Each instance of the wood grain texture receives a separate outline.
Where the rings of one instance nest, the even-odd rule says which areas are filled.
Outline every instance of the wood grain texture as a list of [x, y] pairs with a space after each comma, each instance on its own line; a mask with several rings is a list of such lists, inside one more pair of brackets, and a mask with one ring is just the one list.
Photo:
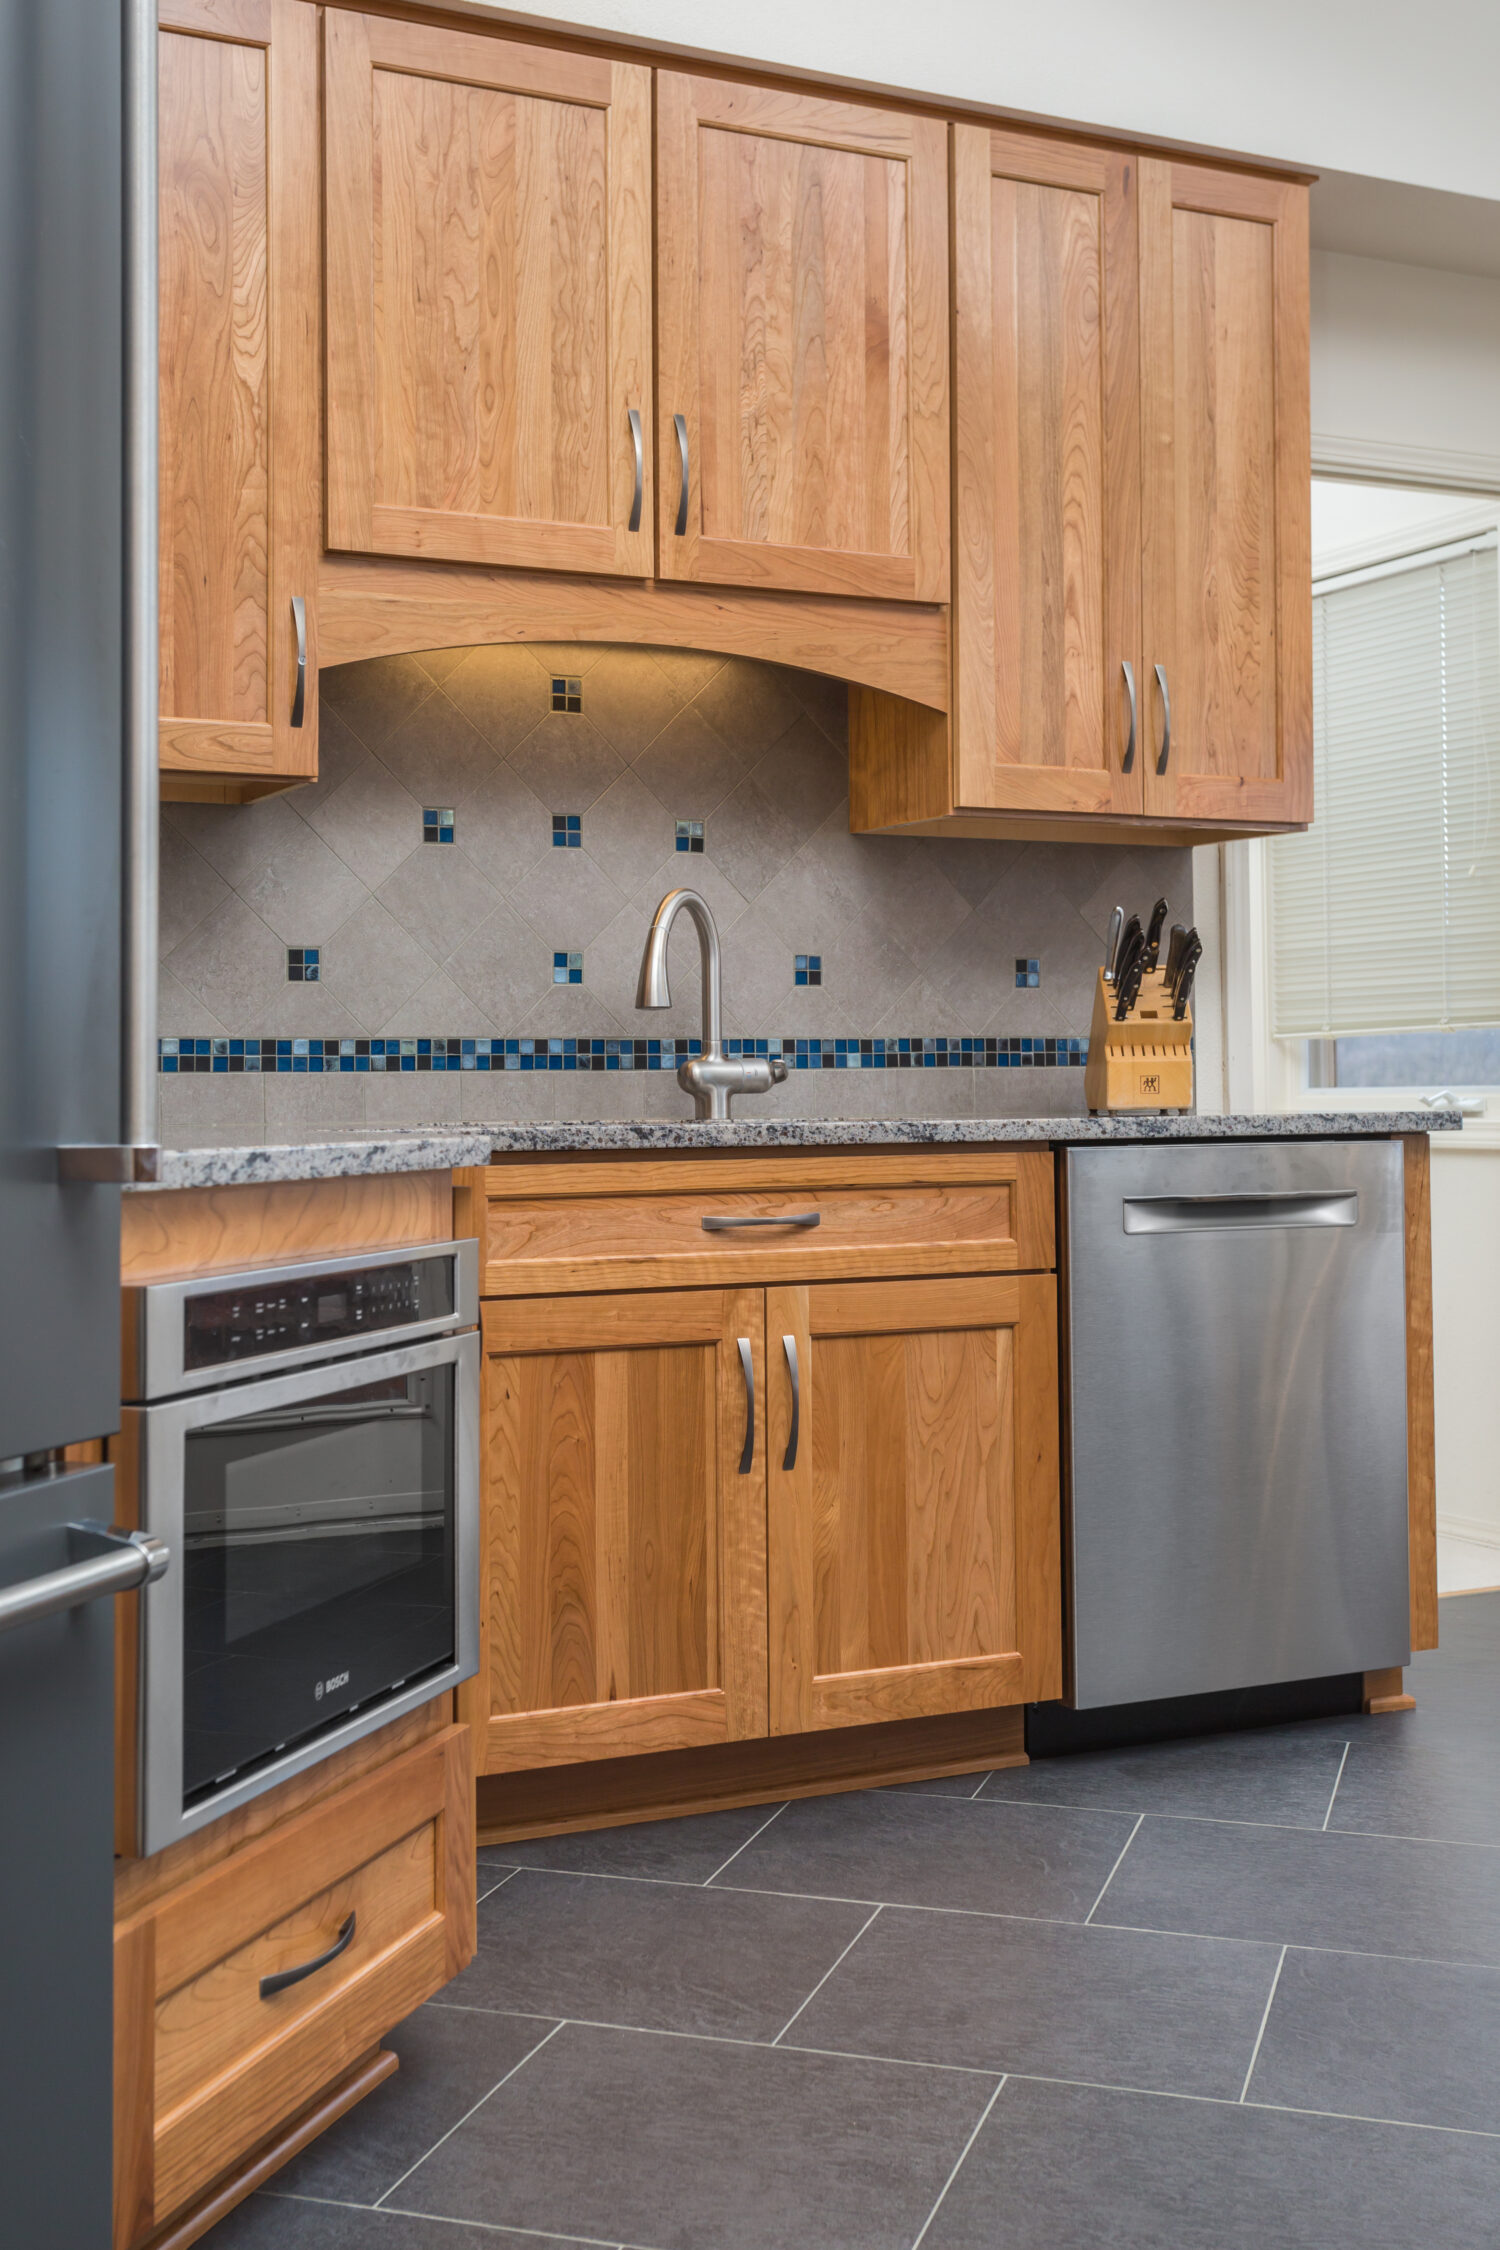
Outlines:
[[1430, 1142], [1424, 1134], [1403, 1139], [1405, 1206], [1405, 1270], [1407, 1321], [1407, 1425], [1411, 1647], [1415, 1651], [1439, 1646], [1437, 1558], [1430, 1167]]
[[[771, 1725], [774, 1733], [922, 1715], [1021, 1698], [1028, 1672], [1051, 1678], [1062, 1631], [1058, 1546], [1039, 1534], [1058, 1517], [1055, 1299], [1050, 1278], [970, 1278], [949, 1283], [887, 1281], [773, 1289], [767, 1295], [768, 1357], [772, 1366], [768, 1482]], [[780, 1358], [789, 1336], [796, 1346], [801, 1382], [801, 1432], [794, 1464], [787, 1468], [791, 1384]], [[1018, 1583], [1024, 1571], [1026, 1625], [1041, 1636], [1033, 1663], [1023, 1651]], [[1027, 1399], [1018, 1402], [1018, 1338], [1024, 1328]]]
[[851, 817], [852, 832], [939, 836], [960, 839], [1107, 844], [1121, 846], [1194, 846], [1297, 831], [1307, 823], [1249, 822], [1239, 824], [1128, 817], [1053, 816], [1010, 812], [979, 814], [969, 811], [913, 820], [869, 818], [871, 807], [862, 799], [863, 820]]
[[954, 134], [956, 799], [960, 805], [1071, 813], [1139, 814], [1143, 804], [1142, 757], [1123, 772], [1129, 717], [1121, 664], [1139, 668], [1139, 466], [1134, 165], [1126, 156], [960, 125]]
[[[434, 25], [329, 12], [325, 22], [327, 369], [330, 544], [363, 552], [640, 576], [650, 570], [652, 504], [650, 70]], [[640, 414], [645, 452], [640, 527], [628, 529], [635, 481], [629, 410]]]
[[1366, 1715], [1384, 1715], [1416, 1709], [1416, 1699], [1405, 1691], [1403, 1667], [1395, 1667], [1363, 1673], [1362, 1709]]
[[395, 1244], [445, 1241], [452, 1238], [450, 1173], [437, 1171], [300, 1182], [272, 1182], [224, 1188], [131, 1191], [122, 1200], [122, 1278], [130, 1284], [293, 1260], [322, 1253], [343, 1254]]
[[871, 685], [937, 710], [946, 710], [949, 698], [947, 611], [937, 607], [701, 586], [655, 580], [642, 584], [510, 570], [500, 575], [439, 564], [328, 555], [319, 575], [323, 661], [331, 664], [436, 647], [495, 642], [570, 640], [687, 648], [757, 658]]
[[[247, 6], [180, 0], [159, 39], [160, 319], [160, 757], [164, 771], [211, 779], [304, 779], [316, 772], [316, 566], [319, 498], [316, 28], [312, 11], [292, 0]], [[296, 652], [292, 595], [307, 604], [308, 671], [304, 724], [291, 728]]]
[[[189, 2250], [234, 2209], [397, 2070], [398, 2058], [393, 2050], [377, 2048], [290, 2121], [260, 2143], [252, 2153], [152, 2238], [146, 2250]], [[117, 2238], [115, 2250], [127, 2250], [124, 2242]]]
[[941, 832], [954, 805], [953, 728], [946, 713], [876, 687], [857, 682], [849, 692], [850, 827], [855, 834], [932, 821]]
[[[659, 569], [663, 577], [931, 602], [948, 597], [948, 454], [946, 129], [935, 121], [797, 92], [657, 71], [657, 140]], [[690, 462], [686, 533], [675, 534], [681, 483], [673, 415], [686, 419]]]
[[736, 1339], [746, 1336], [763, 1381], [763, 1309], [758, 1291], [703, 1290], [490, 1304], [484, 1306], [486, 1592], [477, 1737], [486, 1771], [653, 1750], [765, 1731], [763, 1435], [749, 1473], [739, 1473], [747, 1404]]
[[1023, 1710], [1014, 1704], [998, 1708], [751, 1740], [539, 1771], [482, 1777], [478, 1784], [480, 1842], [497, 1847], [521, 1838], [836, 1792], [1026, 1764]]
[[113, 2250], [127, 2250], [150, 2233], [154, 2222], [155, 2198], [154, 2172], [153, 2025], [156, 1993], [153, 1924], [148, 1921], [115, 1932], [113, 1962]]
[[[1146, 811], [1201, 819], [1306, 821], [1311, 815], [1311, 716], [1306, 191], [1300, 187], [1147, 158], [1141, 164], [1141, 282], [1145, 445], [1143, 475]], [[1166, 774], [1155, 772], [1164, 715], [1152, 668], [1166, 667], [1172, 710], [1172, 746]]]

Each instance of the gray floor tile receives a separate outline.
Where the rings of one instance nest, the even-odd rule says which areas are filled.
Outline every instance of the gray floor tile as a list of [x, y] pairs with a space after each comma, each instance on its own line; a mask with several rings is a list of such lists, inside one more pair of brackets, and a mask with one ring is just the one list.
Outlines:
[[1500, 2133], [1500, 1970], [1293, 1950], [1286, 1959], [1248, 2093], [1256, 2102]]
[[612, 1874], [690, 1883], [703, 1883], [776, 1813], [776, 1805], [760, 1805], [511, 1843], [480, 1856], [510, 1865], [564, 1869], [583, 1873]]
[[1028, 2083], [1008, 2080], [924, 2240], [922, 2250], [1417, 2250], [1474, 2250], [1494, 2240], [1500, 2197], [1500, 2144], [1402, 2127], [1351, 2123], [1223, 2104]]
[[1497, 1680], [1484, 1729], [1473, 1732], [1457, 1730], [1446, 1718], [1426, 1711], [1368, 1720], [1353, 1739], [1331, 1814], [1330, 1827], [1344, 1831], [1438, 1838], [1500, 1846], [1500, 1731], [1493, 1714], [1500, 1710], [1500, 1684]]
[[1341, 1738], [1312, 1739], [1283, 1730], [1265, 1730], [1034, 1760], [1030, 1767], [999, 1771], [986, 1783], [982, 1797], [1214, 1818], [1284, 1823], [1320, 1828], [1329, 1808], [1344, 1751]]
[[565, 1873], [523, 1870], [479, 1908], [479, 1956], [443, 1993], [442, 2000], [462, 2005], [752, 2040], [772, 2039], [863, 1926], [869, 1911], [863, 1907], [662, 1884], [607, 1881]]
[[969, 2075], [567, 2025], [503, 2092], [485, 2105], [415, 2172], [399, 2193], [401, 2207], [452, 2217], [689, 2250], [908, 2250], [991, 2094], [992, 2081]]
[[472, 2014], [422, 2007], [396, 2028], [386, 2041], [400, 2056], [400, 2069], [277, 2175], [276, 2186], [285, 2193], [368, 2205], [377, 2199], [529, 2053], [551, 2028], [551, 2022], [530, 2017]]
[[513, 1865], [493, 1861], [481, 1856], [477, 1862], [477, 1897], [482, 1900], [510, 1878], [516, 1871]]
[[1168, 1938], [1048, 1923], [905, 1912], [885, 1909], [817, 1994], [787, 2037], [799, 2046], [1238, 2098], [1251, 2060], [1281, 1949], [1200, 1938]]
[[1089, 1811], [956, 1800], [891, 1790], [796, 1801], [734, 1861], [721, 1880], [736, 1887], [1083, 1921], [1134, 1826], [1133, 1818]]
[[983, 1771], [949, 1776], [938, 1776], [916, 1781], [887, 1785], [902, 1792], [971, 1799], [979, 1794], [989, 1775]]
[[1388, 1954], [1500, 1964], [1500, 1859], [1484, 1847], [1148, 1817], [1129, 1849], [1100, 1908], [1099, 1920], [1113, 1925], [1241, 1937]]
[[321, 2203], [295, 2201], [271, 2189], [250, 2197], [206, 2237], [213, 2250], [499, 2250], [509, 2240], [515, 2250], [577, 2250], [577, 2245], [556, 2237], [536, 2235], [516, 2236], [436, 2219]]

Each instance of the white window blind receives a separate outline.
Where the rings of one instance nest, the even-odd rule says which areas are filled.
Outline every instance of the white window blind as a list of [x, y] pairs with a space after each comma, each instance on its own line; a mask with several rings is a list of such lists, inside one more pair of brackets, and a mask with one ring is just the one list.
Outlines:
[[1272, 1027], [1279, 1038], [1500, 1024], [1500, 581], [1493, 538], [1488, 545], [1408, 560], [1314, 590], [1315, 820], [1308, 833], [1271, 841]]

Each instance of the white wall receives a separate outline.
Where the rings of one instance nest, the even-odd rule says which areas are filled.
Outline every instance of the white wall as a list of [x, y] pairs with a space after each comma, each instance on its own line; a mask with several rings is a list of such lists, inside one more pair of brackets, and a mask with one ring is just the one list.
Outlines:
[[1374, 471], [1449, 489], [1500, 490], [1500, 280], [1323, 251], [1312, 259], [1311, 415], [1314, 469], [1326, 472]]
[[[1500, 85], [1500, 9], [1493, 0], [1432, 0], [1418, 12], [1401, 0], [1072, 0], [1063, 8], [1017, 0], [720, 0], [553, 0], [529, 16], [919, 91], [940, 99], [961, 99], [1480, 196], [1500, 198], [1500, 134], [1496, 130], [1496, 90]], [[470, 0], [474, 12], [519, 13]]]
[[[1500, 1546], [1500, 1134], [1491, 1135], [1487, 1147], [1465, 1127], [1466, 1146], [1450, 1146], [1441, 1135], [1433, 1138], [1432, 1185], [1437, 1501], [1440, 1531]], [[1493, 1577], [1500, 1581], [1500, 1558]]]

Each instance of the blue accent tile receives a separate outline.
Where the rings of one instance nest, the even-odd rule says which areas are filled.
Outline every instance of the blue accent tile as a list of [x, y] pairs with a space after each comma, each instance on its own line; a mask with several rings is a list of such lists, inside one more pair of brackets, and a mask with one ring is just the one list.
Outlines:
[[551, 707], [554, 711], [581, 712], [581, 678], [577, 676], [553, 676], [551, 680]]
[[555, 848], [581, 848], [581, 816], [577, 814], [553, 813], [552, 818], [552, 843]]
[[422, 814], [423, 842], [435, 844], [450, 844], [454, 843], [455, 827], [453, 808], [424, 807]]
[[686, 820], [678, 819], [675, 823], [674, 849], [679, 853], [702, 854], [705, 848], [704, 823], [700, 820]]

